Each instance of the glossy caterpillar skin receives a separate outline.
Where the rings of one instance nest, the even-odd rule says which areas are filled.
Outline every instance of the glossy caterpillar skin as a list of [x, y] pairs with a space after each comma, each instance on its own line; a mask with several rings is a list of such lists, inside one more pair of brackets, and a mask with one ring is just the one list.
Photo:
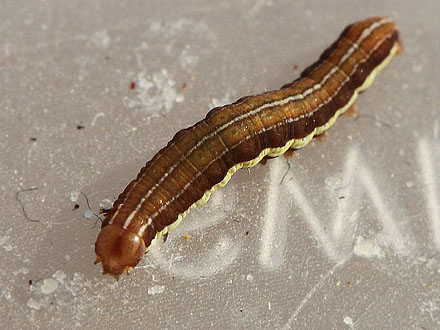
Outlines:
[[193, 126], [178, 132], [169, 143], [152, 158], [118, 198], [104, 221], [95, 245], [96, 263], [102, 262], [103, 272], [117, 278], [125, 271], [132, 269], [156, 240], [178, 224], [190, 210], [205, 203], [212, 192], [226, 184], [234, 172], [241, 168], [254, 166], [264, 157], [281, 155], [290, 148], [302, 148], [316, 135], [323, 133], [335, 122], [336, 118], [352, 105], [359, 92], [369, 87], [376, 75], [400, 49], [398, 31], [394, 22], [387, 18], [373, 17], [348, 26], [339, 37], [321, 56], [319, 60], [304, 71], [300, 78], [278, 90], [242, 98], [232, 104], [212, 109], [205, 118]]

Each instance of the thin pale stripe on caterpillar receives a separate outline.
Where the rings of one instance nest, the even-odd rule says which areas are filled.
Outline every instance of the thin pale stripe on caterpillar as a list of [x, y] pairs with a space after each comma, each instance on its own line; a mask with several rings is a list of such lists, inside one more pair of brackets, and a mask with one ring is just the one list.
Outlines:
[[[248, 117], [258, 113], [266, 108], [285, 104], [291, 101], [301, 99], [310, 94], [315, 90], [320, 89], [322, 84], [326, 82], [331, 76], [335, 72], [339, 69], [338, 65], [335, 65], [330, 72], [326, 75], [321, 83], [314, 86], [314, 88], [310, 88], [303, 93], [292, 96], [280, 101], [266, 104], [258, 108], [247, 113], [245, 113], [239, 116], [232, 121], [227, 123], [212, 133], [208, 136], [203, 137], [202, 140], [197, 143], [197, 145], [192, 148], [189, 153], [190, 153], [211, 137], [216, 134], [238, 121], [246, 117]], [[340, 61], [339, 65], [340, 64], [346, 60], [347, 56], [351, 54], [353, 50], [357, 48], [357, 43], [361, 42], [368, 34], [371, 30], [378, 26], [382, 22], [374, 22], [368, 29], [364, 30], [362, 34]], [[149, 190], [142, 202], [149, 197], [153, 190], [160, 185], [160, 184], [166, 176], [164, 176], [158, 181], [153, 188]], [[137, 208], [130, 216], [124, 224], [124, 229], [126, 229], [127, 225], [138, 210]], [[173, 171], [176, 166], [179, 164], [177, 163], [171, 167], [168, 173]], [[110, 220], [108, 224], [111, 224], [113, 220], [117, 213], [117, 211]], [[319, 107], [309, 114], [310, 115], [321, 107]], [[301, 118], [302, 117], [298, 117], [297, 120]], [[139, 208], [141, 205], [139, 203]]]
[[376, 75], [400, 49], [397, 27], [390, 19], [377, 17], [361, 21], [346, 28], [336, 42], [323, 53], [318, 61], [304, 71], [300, 78], [276, 91], [245, 97], [232, 104], [211, 110], [204, 119], [187, 129], [178, 132], [168, 144], [153, 157], [121, 194], [104, 221], [96, 243], [97, 262], [102, 262], [104, 272], [117, 278], [124, 270], [128, 271], [136, 265], [143, 255], [159, 237], [177, 225], [190, 210], [205, 203], [213, 191], [225, 185], [239, 168], [255, 166], [263, 157], [281, 155], [290, 148], [303, 148], [314, 136], [327, 130], [339, 116], [351, 106], [360, 92], [370, 86]]

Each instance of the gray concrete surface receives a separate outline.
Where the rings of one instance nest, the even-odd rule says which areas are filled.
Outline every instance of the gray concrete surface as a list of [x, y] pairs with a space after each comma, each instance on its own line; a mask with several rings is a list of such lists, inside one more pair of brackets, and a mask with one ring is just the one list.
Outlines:
[[[290, 1], [52, 1], [3, 1], [0, 12], [0, 328], [112, 328], [187, 329], [191, 328], [242, 329], [434, 329], [440, 327], [440, 236], [439, 57], [440, 1], [418, 1]], [[195, 211], [169, 236], [167, 242], [157, 244], [134, 271], [117, 282], [101, 273], [100, 266], [94, 266], [94, 244], [99, 228], [94, 219], [85, 219], [87, 204], [79, 192], [85, 192], [94, 211], [114, 200], [147, 160], [167, 142], [177, 130], [201, 119], [212, 106], [227, 103], [245, 95], [276, 89], [297, 77], [302, 69], [316, 59], [349, 23], [374, 15], [392, 16], [400, 26], [404, 50], [379, 76], [371, 88], [359, 97], [356, 118], [342, 117], [330, 131], [326, 141], [315, 141], [288, 160], [281, 158], [239, 173], [206, 206]], [[18, 193], [30, 221], [26, 219], [15, 193], [34, 186], [39, 189]]]

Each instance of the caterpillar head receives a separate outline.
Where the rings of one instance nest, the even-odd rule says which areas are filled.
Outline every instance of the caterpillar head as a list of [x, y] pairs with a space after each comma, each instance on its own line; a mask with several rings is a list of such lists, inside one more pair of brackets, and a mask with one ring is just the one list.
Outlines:
[[145, 244], [142, 238], [135, 233], [131, 232], [113, 224], [111, 224], [102, 228], [95, 244], [96, 259], [95, 264], [102, 262], [103, 274], [108, 274], [112, 276], [117, 280], [124, 271], [128, 274], [131, 269], [135, 267], [146, 251]]

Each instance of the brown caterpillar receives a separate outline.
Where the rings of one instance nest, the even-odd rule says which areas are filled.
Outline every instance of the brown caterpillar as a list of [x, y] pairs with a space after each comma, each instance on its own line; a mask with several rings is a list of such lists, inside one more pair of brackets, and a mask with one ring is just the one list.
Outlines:
[[232, 104], [212, 109], [205, 118], [189, 128], [179, 131], [168, 144], [153, 157], [119, 196], [103, 223], [95, 248], [97, 257], [95, 263], [102, 262], [103, 272], [118, 278], [120, 274], [135, 267], [144, 254], [160, 236], [179, 224], [182, 219], [192, 209], [205, 203], [209, 198], [212, 192], [225, 185], [239, 168], [255, 166], [264, 156], [278, 156], [290, 149], [304, 147], [313, 137], [326, 131], [354, 102], [359, 92], [370, 86], [376, 75], [401, 49], [396, 24], [388, 18], [375, 17], [358, 22], [347, 27], [340, 36], [321, 56], [319, 60], [304, 71], [300, 78], [278, 90], [257, 95], [244, 97]]

